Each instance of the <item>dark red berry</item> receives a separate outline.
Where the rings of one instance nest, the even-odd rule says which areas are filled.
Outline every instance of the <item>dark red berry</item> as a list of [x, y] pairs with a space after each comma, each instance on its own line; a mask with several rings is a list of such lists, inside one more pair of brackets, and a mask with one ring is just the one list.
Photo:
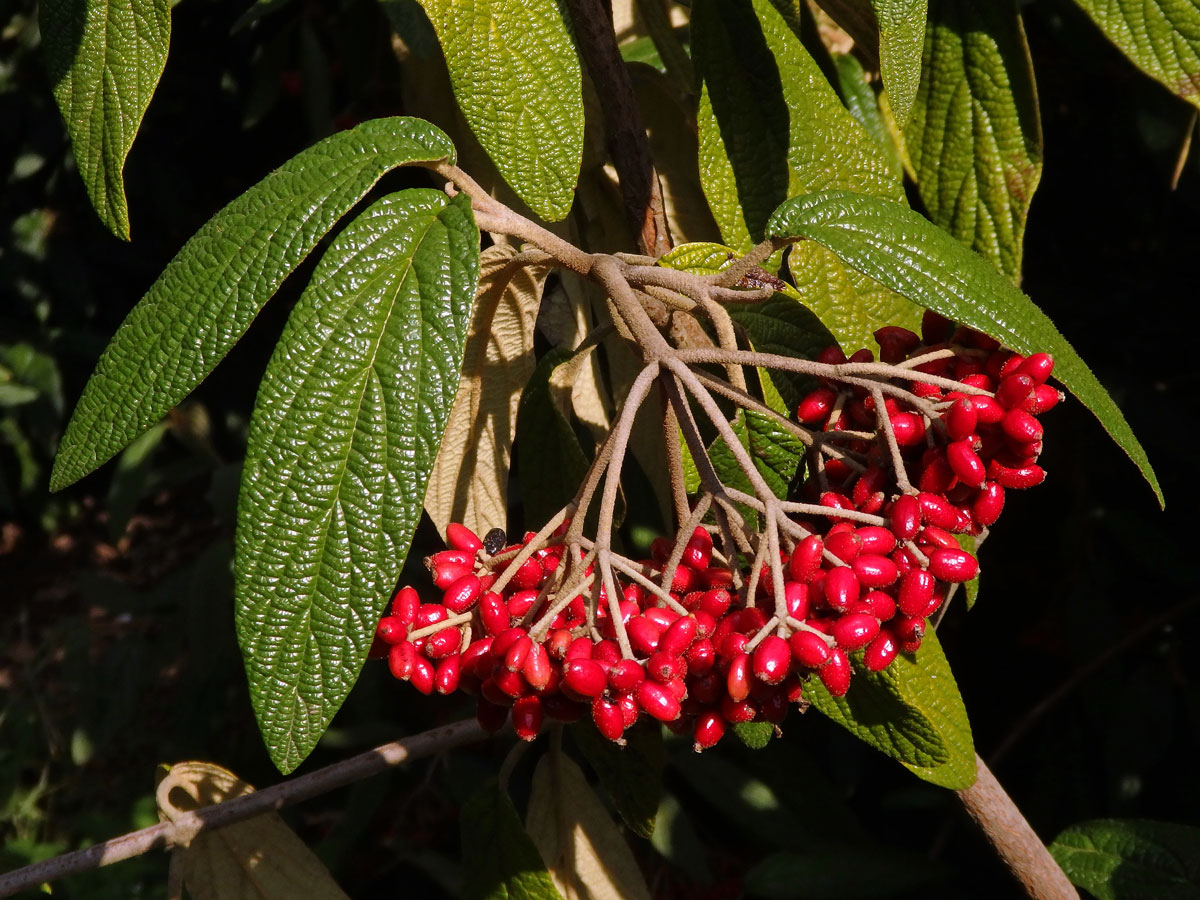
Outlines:
[[535, 739], [543, 723], [544, 715], [540, 698], [534, 695], [529, 695], [518, 698], [513, 704], [512, 715], [513, 726], [517, 736], [526, 741], [531, 741]]

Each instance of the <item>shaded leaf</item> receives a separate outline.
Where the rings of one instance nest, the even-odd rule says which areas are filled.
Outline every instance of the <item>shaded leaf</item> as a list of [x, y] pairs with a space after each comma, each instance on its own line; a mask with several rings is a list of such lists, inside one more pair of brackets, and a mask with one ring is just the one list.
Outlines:
[[512, 261], [517, 251], [508, 244], [490, 246], [481, 256], [480, 282], [464, 353], [461, 380], [425, 497], [425, 509], [443, 535], [448, 522], [460, 522], [481, 535], [494, 527], [506, 528], [509, 470], [520, 396], [534, 369], [534, 327], [538, 305], [548, 267]]
[[443, 49], [456, 100], [477, 138], [509, 185], [542, 218], [553, 222], [564, 218], [572, 205], [582, 159], [584, 118], [580, 63], [561, 11], [555, 0], [530, 0], [516, 5], [500, 0], [421, 0]]
[[527, 833], [509, 797], [493, 780], [487, 783], [462, 806], [460, 817], [465, 878], [461, 897], [465, 900], [562, 900], [535, 846]]
[[544, 523], [563, 508], [575, 495], [587, 471], [589, 463], [570, 424], [551, 397], [549, 379], [555, 368], [571, 358], [571, 351], [565, 347], [550, 352], [539, 361], [524, 390], [518, 408], [515, 451], [519, 471], [532, 474], [521, 478], [522, 496], [526, 521], [532, 523]]
[[931, 218], [1019, 283], [1024, 232], [1029, 206], [1042, 172], [1042, 137], [1030, 55], [1015, 0], [983, 4], [962, 0], [933, 0], [924, 47], [925, 75], [905, 137], [922, 198]]
[[236, 560], [238, 630], [255, 711], [273, 761], [285, 773], [296, 767], [313, 748], [357, 678], [383, 607], [399, 577], [422, 507], [427, 482], [458, 385], [460, 364], [479, 271], [479, 236], [465, 194], [449, 200], [438, 190], [412, 189], [383, 198], [354, 220], [331, 245], [290, 317], [262, 380], [251, 425], [239, 499]]
[[130, 224], [123, 180], [123, 166], [166, 63], [170, 34], [170, 0], [111, 0], [101, 3], [84, 0], [44, 0], [39, 6], [39, 21], [48, 71], [56, 100], [67, 126], [77, 166], [94, 209], [107, 227], [124, 241], [130, 239]]
[[627, 826], [642, 837], [649, 838], [655, 829], [655, 816], [662, 793], [662, 775], [665, 759], [661, 730], [658, 723], [641, 720], [625, 733], [626, 744], [623, 748], [602, 737], [590, 722], [580, 723], [571, 729], [572, 736], [588, 764], [596, 774]]
[[1163, 84], [1174, 93], [1194, 105], [1200, 106], [1200, 8], [1191, 0], [1075, 0], [1109, 39], [1141, 70]]
[[746, 891], [749, 896], [781, 900], [880, 900], [907, 894], [946, 879], [948, 873], [945, 868], [916, 855], [871, 844], [855, 843], [832, 843], [825, 841], [806, 845], [803, 851], [785, 851], [768, 856], [746, 874]]
[[[980, 573], [978, 570], [976, 575], [962, 586], [967, 609], [973, 608], [978, 596]], [[975, 535], [967, 534], [959, 534], [954, 536], [961, 548], [978, 558], [978, 542]]]
[[661, 855], [695, 882], [705, 886], [713, 884], [713, 876], [708, 860], [708, 853], [687, 813], [672, 794], [664, 794], [657, 812], [655, 829], [650, 839], [652, 845]]
[[839, 93], [848, 110], [871, 136], [884, 152], [890, 162], [893, 174], [899, 178], [903, 170], [899, 151], [883, 114], [876, 94], [869, 83], [861, 62], [854, 54], [837, 54], [834, 58]]
[[894, 118], [902, 125], [908, 120], [922, 75], [922, 56], [928, 0], [871, 0], [879, 27], [879, 52], [881, 75]]
[[843, 698], [833, 698], [818, 679], [811, 679], [804, 691], [814, 708], [828, 716], [863, 741], [895, 759], [923, 780], [951, 789], [963, 789], [974, 783], [976, 775], [974, 745], [965, 707], [934, 630], [929, 629], [916, 655], [900, 654], [884, 672], [870, 672], [856, 658], [849, 692]]
[[689, 749], [673, 758], [679, 773], [697, 793], [716, 808], [730, 824], [754, 840], [770, 847], [789, 846], [814, 835], [814, 831], [781, 802], [781, 798], [768, 783], [752, 776], [726, 755], [712, 752], [694, 753]]
[[[173, 849], [172, 867], [177, 869], [190, 896], [196, 900], [340, 900], [347, 897], [315, 854], [295, 834], [276, 812], [267, 812], [250, 819], [198, 834], [187, 846]], [[203, 807], [253, 793], [253, 788], [229, 771], [211, 763], [189, 762], [172, 765], [158, 784], [157, 798], [161, 817], [168, 820]]]
[[649, 900], [650, 894], [634, 856], [603, 804], [592, 789], [577, 764], [559, 750], [552, 750], [542, 758], [534, 772], [526, 822], [527, 831], [541, 855], [557, 888], [566, 900]]
[[900, 204], [843, 191], [830, 191], [788, 201], [773, 215], [768, 233], [783, 237], [808, 238], [832, 250], [849, 265], [929, 309], [988, 334], [1005, 346], [1025, 354], [1043, 351], [1055, 356], [1055, 377], [1069, 389], [1094, 413], [1106, 430], [1140, 469], [1162, 504], [1163, 499], [1160, 486], [1145, 453], [1115, 402], [1048, 317], [990, 264], [925, 219]]
[[734, 724], [732, 730], [739, 740], [749, 748], [753, 750], [760, 750], [766, 747], [774, 735], [774, 726], [768, 722], [742, 722]]
[[1051, 853], [1073, 883], [1087, 890], [1101, 900], [1197, 900], [1200, 896], [1200, 828], [1173, 823], [1131, 819], [1101, 819], [1076, 824], [1061, 832], [1049, 847]]
[[440, 131], [419, 119], [393, 118], [373, 120], [335, 135], [298, 154], [214, 215], [182, 248], [127, 317], [101, 357], [77, 405], [60, 446], [49, 484], [58, 491], [99, 467], [176, 405], [217, 366], [282, 282], [342, 215], [357, 203], [387, 170], [410, 163], [454, 158], [454, 148]]

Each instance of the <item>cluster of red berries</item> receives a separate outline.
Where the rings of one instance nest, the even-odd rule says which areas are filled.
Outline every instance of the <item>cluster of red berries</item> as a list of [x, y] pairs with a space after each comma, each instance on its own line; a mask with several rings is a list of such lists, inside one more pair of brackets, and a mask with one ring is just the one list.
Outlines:
[[[733, 572], [715, 556], [711, 534], [702, 526], [689, 535], [667, 585], [665, 570], [675, 544], [660, 537], [640, 567], [672, 602], [631, 579], [619, 579], [616, 605], [601, 591], [590, 621], [585, 596], [557, 603], [565, 524], [550, 540], [531, 547], [535, 534], [506, 549], [504, 533], [496, 529], [483, 539], [456, 523], [447, 528], [448, 548], [425, 560], [442, 600], [424, 604], [411, 586], [400, 589], [378, 627], [375, 655], [386, 655], [392, 674], [427, 694], [462, 690], [477, 697], [477, 716], [486, 729], [499, 729], [510, 716], [519, 737], [533, 739], [546, 718], [571, 722], [590, 715], [601, 734], [616, 742], [643, 713], [693, 737], [697, 750], [714, 746], [731, 722], [781, 722], [793, 703], [802, 703], [804, 682], [815, 673], [832, 695], [845, 695], [853, 674], [849, 653], [861, 650], [865, 668], [882, 671], [901, 653], [919, 649], [929, 617], [942, 605], [951, 585], [971, 580], [979, 570], [974, 556], [960, 547], [955, 533], [978, 533], [998, 518], [1006, 489], [1032, 486], [1045, 476], [1036, 463], [1042, 432], [1035, 416], [1059, 401], [1058, 392], [1044, 384], [1053, 363], [1042, 353], [1025, 358], [1001, 349], [988, 338], [927, 316], [922, 337], [897, 327], [877, 331], [883, 362], [893, 365], [933, 353], [910, 370], [949, 379], [968, 391], [901, 376], [893, 380], [920, 401], [884, 398], [895, 448], [878, 424], [871, 390], [829, 379], [803, 399], [797, 415], [809, 427], [877, 432], [875, 437], [843, 441], [844, 457], [829, 460], [804, 488], [828, 514], [799, 517], [807, 535], [780, 557], [784, 600], [776, 603], [774, 575], [761, 571], [751, 603], [739, 594]], [[836, 348], [822, 355], [821, 362], [871, 362], [865, 350], [847, 360]], [[875, 516], [878, 525], [846, 520], [839, 509]], [[910, 489], [896, 475], [902, 462]], [[613, 605], [623, 627], [613, 624]]]

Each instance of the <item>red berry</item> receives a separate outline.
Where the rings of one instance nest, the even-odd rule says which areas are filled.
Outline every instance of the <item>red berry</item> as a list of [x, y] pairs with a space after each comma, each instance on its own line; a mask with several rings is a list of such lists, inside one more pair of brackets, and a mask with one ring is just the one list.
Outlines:
[[483, 547], [483, 542], [475, 533], [460, 523], [449, 523], [446, 530], [447, 543], [451, 547], [458, 550], [467, 552], [473, 556]]
[[437, 692], [444, 695], [452, 693], [459, 688], [461, 673], [461, 657], [458, 653], [444, 659], [436, 666], [434, 674], [434, 687]]
[[479, 699], [476, 706], [476, 718], [485, 732], [494, 733], [500, 730], [508, 719], [509, 707], [492, 703], [484, 699]]
[[526, 634], [522, 634], [510, 645], [504, 655], [503, 665], [512, 672], [520, 672], [533, 647], [533, 640]]
[[757, 709], [753, 701], [747, 700], [738, 701], [726, 694], [721, 699], [719, 705], [720, 714], [729, 722], [735, 724], [753, 721], [757, 715]]
[[674, 621], [661, 636], [659, 643], [659, 651], [677, 656], [682, 655], [695, 639], [698, 628], [695, 618], [691, 616], [682, 616]]
[[986, 527], [991, 526], [999, 517], [1003, 509], [1005, 497], [1003, 486], [996, 482], [990, 481], [985, 483], [979, 492], [972, 505], [972, 513], [975, 520], [980, 525]]
[[451, 626], [428, 636], [424, 648], [424, 652], [429, 659], [439, 660], [457, 652], [461, 646], [462, 636], [458, 628]]
[[643, 616], [633, 616], [625, 625], [628, 638], [635, 654], [640, 657], [648, 656], [657, 650], [663, 629], [652, 620]]
[[922, 417], [913, 413], [901, 412], [890, 417], [892, 429], [897, 443], [900, 447], [914, 446], [923, 442], [925, 438], [925, 423]]
[[969, 553], [960, 549], [937, 549], [930, 555], [929, 572], [939, 580], [952, 583], [960, 583], [970, 581], [978, 572], [978, 564], [976, 558]]
[[687, 672], [687, 666], [682, 657], [666, 653], [660, 650], [652, 654], [647, 661], [645, 669], [648, 675], [661, 683], [666, 684], [684, 676]]
[[827, 550], [839, 559], [848, 564], [854, 561], [860, 553], [862, 548], [862, 540], [854, 531], [841, 531], [836, 533], [832, 532], [825, 538], [825, 546]]
[[619, 704], [598, 696], [592, 700], [591, 708], [593, 720], [600, 734], [611, 741], [620, 741], [626, 728], [625, 716]]
[[983, 484], [987, 473], [986, 467], [969, 440], [951, 442], [946, 448], [946, 459], [955, 475], [964, 483], [972, 487], [978, 487]]
[[892, 364], [901, 362], [908, 358], [909, 353], [920, 345], [921, 339], [917, 334], [899, 326], [885, 326], [876, 330], [873, 335], [880, 348], [880, 360], [885, 363]]
[[886, 556], [878, 555], [863, 555], [854, 560], [852, 567], [861, 585], [870, 588], [884, 587], [895, 582], [899, 574], [896, 564]]
[[1035, 388], [1035, 381], [1027, 375], [1021, 374], [1015, 374], [1004, 377], [996, 391], [996, 400], [1003, 408], [1010, 409], [1021, 406], [1028, 398]]
[[411, 642], [403, 641], [391, 647], [388, 654], [388, 661], [389, 669], [394, 677], [399, 680], [408, 680], [412, 673], [417, 654], [416, 648]]
[[1051, 409], [1059, 403], [1065, 397], [1061, 392], [1049, 385], [1042, 384], [1035, 387], [1029, 398], [1023, 403], [1021, 408], [1034, 415], [1039, 415]]
[[462, 613], [473, 607], [479, 599], [482, 592], [480, 579], [471, 572], [456, 580], [447, 587], [443, 595], [442, 602], [445, 607], [455, 613]]
[[544, 715], [540, 698], [534, 695], [529, 695], [518, 698], [513, 704], [512, 715], [513, 726], [517, 736], [526, 741], [531, 741], [535, 739], [543, 723]]
[[594, 698], [604, 693], [608, 683], [606, 673], [600, 664], [590, 659], [570, 659], [563, 663], [562, 670], [563, 683], [581, 697]]
[[849, 614], [839, 619], [833, 626], [833, 636], [837, 642], [838, 646], [847, 651], [857, 650], [867, 645], [878, 634], [880, 629], [879, 622], [872, 615], [862, 614]]
[[511, 619], [506, 605], [503, 599], [499, 594], [487, 591], [479, 601], [479, 613], [485, 632], [492, 635], [496, 635], [510, 627]]
[[421, 605], [419, 596], [414, 588], [405, 586], [398, 591], [393, 600], [392, 607], [392, 615], [405, 625], [410, 625], [415, 621], [417, 613]]
[[636, 690], [636, 697], [638, 706], [654, 718], [663, 722], [673, 721], [679, 717], [681, 711], [680, 702], [674, 695], [668, 687], [662, 685], [655, 681], [647, 679], [642, 681]]
[[747, 653], [741, 652], [734, 656], [731, 660], [726, 678], [726, 686], [728, 695], [735, 701], [740, 701], [749, 696], [750, 688], [750, 683], [749, 679], [751, 662], [750, 657]]
[[857, 532], [862, 541], [862, 554], [885, 555], [892, 553], [897, 544], [896, 535], [890, 530], [881, 526], [864, 526], [859, 528]]
[[1000, 425], [1007, 436], [1016, 441], [1024, 443], [1040, 442], [1043, 437], [1043, 429], [1040, 423], [1034, 416], [1020, 408], [1009, 409]]
[[935, 577], [928, 571], [921, 569], [914, 569], [904, 575], [901, 583], [897, 599], [900, 612], [907, 616], [915, 616], [922, 615], [927, 607], [933, 594], [935, 585]]
[[540, 561], [534, 557], [525, 561], [511, 578], [509, 582], [510, 587], [518, 589], [529, 589], [536, 588], [541, 582], [545, 574]]
[[911, 540], [916, 534], [921, 524], [922, 512], [922, 507], [917, 498], [911, 495], [902, 495], [894, 502], [891, 514], [891, 526], [896, 538], [901, 541]]
[[754, 675], [763, 682], [774, 685], [781, 683], [789, 672], [791, 652], [787, 640], [776, 635], [767, 635], [753, 653], [752, 666]]
[[689, 674], [696, 675], [703, 675], [710, 671], [716, 662], [716, 652], [712, 642], [706, 639], [694, 641], [684, 655], [688, 668]]
[[1046, 476], [1045, 470], [1035, 464], [1024, 465], [1016, 468], [1012, 468], [1004, 465], [997, 460], [993, 459], [988, 463], [988, 477], [1006, 488], [1017, 489], [1026, 489], [1042, 483]]
[[696, 752], [710, 748], [720, 741], [725, 731], [725, 721], [718, 712], [711, 711], [703, 714], [697, 719], [694, 729], [694, 743], [693, 747]]
[[390, 645], [396, 644], [405, 639], [408, 631], [407, 626], [395, 615], [382, 618], [376, 627], [376, 634], [379, 639]]
[[491, 654], [493, 639], [489, 637], [474, 641], [460, 654], [462, 671], [469, 675], [482, 679], [490, 675], [496, 659]]
[[898, 643], [893, 633], [884, 627], [870, 643], [864, 652], [863, 661], [867, 668], [872, 671], [880, 671], [888, 667], [894, 659], [898, 651]]
[[865, 606], [872, 616], [882, 622], [892, 619], [896, 615], [897, 607], [895, 599], [890, 595], [882, 591], [875, 590], [865, 594], [858, 606]]
[[920, 641], [924, 637], [927, 625], [924, 616], [900, 616], [893, 620], [889, 627], [899, 641], [904, 642]]
[[1021, 363], [1017, 370], [1018, 373], [1030, 376], [1037, 385], [1045, 382], [1052, 372], [1054, 364], [1052, 357], [1045, 353], [1034, 353]]
[[859, 599], [861, 589], [859, 581], [853, 569], [848, 566], [839, 566], [830, 570], [825, 580], [825, 596], [827, 604], [836, 610], [843, 610], [849, 605]]
[[633, 659], [622, 659], [612, 665], [607, 674], [607, 685], [616, 693], [628, 693], [634, 690], [645, 677], [645, 669]]
[[818, 670], [818, 675], [830, 694], [836, 697], [844, 696], [850, 685], [852, 670], [849, 658], [843, 649], [839, 647], [832, 649], [829, 662]]
[[522, 668], [522, 673], [525, 679], [534, 691], [543, 691], [550, 685], [554, 672], [551, 665], [549, 656], [543, 644], [533, 643]]
[[455, 550], [446, 550], [432, 555], [425, 560], [425, 565], [429, 568], [434, 584], [441, 589], [447, 588], [455, 581], [472, 571], [472, 556], [463, 551]]
[[1003, 420], [1005, 409], [994, 398], [986, 396], [973, 396], [971, 399], [977, 415], [978, 423], [983, 424], [996, 424]]
[[435, 672], [434, 664], [429, 660], [419, 655], [414, 658], [409, 681], [421, 693], [428, 695], [432, 693], [434, 688]]
[[943, 416], [948, 437], [953, 441], [968, 439], [975, 431], [978, 423], [978, 415], [973, 400], [967, 396], [957, 400]]
[[824, 547], [822, 539], [816, 535], [810, 535], [799, 543], [793, 551], [788, 563], [788, 573], [792, 580], [803, 583], [811, 582], [820, 568]]
[[824, 666], [829, 660], [831, 656], [831, 649], [828, 643], [820, 636], [811, 632], [798, 630], [794, 632], [789, 640], [789, 645], [793, 656], [797, 663], [806, 668], [815, 669]]
[[788, 615], [799, 620], [807, 618], [810, 609], [809, 594], [809, 586], [795, 581], [786, 581], [784, 587], [784, 596]]

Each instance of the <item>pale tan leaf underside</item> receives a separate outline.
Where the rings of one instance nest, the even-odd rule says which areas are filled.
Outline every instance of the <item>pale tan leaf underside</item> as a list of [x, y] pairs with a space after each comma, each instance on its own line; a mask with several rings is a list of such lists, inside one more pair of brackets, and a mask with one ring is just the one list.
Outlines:
[[526, 824], [527, 830], [538, 849], [558, 889], [566, 900], [650, 900], [649, 891], [632, 852], [603, 804], [589, 785], [580, 768], [561, 751], [553, 751], [544, 756], [534, 773]]
[[481, 536], [494, 527], [506, 528], [507, 486], [518, 404], [522, 392], [534, 369], [533, 340], [538, 304], [549, 267], [513, 261], [517, 251], [508, 245], [495, 245], [481, 255], [481, 277], [463, 361], [462, 377], [426, 493], [425, 508], [442, 534], [449, 522], [461, 522]]
[[[173, 850], [172, 873], [180, 874], [189, 896], [195, 900], [349, 900], [321, 862], [275, 812], [195, 835], [188, 846]], [[173, 765], [159, 784], [157, 794], [160, 816], [172, 821], [181, 814], [253, 792], [253, 787], [222, 767], [203, 762], [186, 762]]]

